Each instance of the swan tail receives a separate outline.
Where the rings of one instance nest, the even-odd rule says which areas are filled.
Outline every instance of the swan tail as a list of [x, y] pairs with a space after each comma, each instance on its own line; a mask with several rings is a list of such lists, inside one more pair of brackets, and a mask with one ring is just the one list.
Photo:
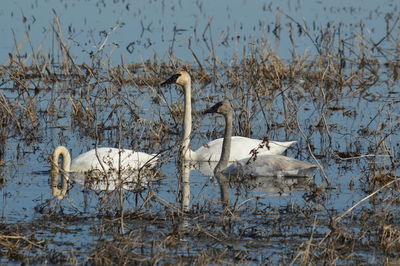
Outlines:
[[284, 147], [288, 148], [293, 145], [297, 143], [297, 141], [289, 141], [285, 142], [274, 142], [277, 144]]
[[155, 167], [157, 163], [160, 158], [160, 153], [152, 153], [154, 154], [149, 154], [149, 156], [148, 160], [144, 163], [142, 167], [148, 167], [153, 168]]

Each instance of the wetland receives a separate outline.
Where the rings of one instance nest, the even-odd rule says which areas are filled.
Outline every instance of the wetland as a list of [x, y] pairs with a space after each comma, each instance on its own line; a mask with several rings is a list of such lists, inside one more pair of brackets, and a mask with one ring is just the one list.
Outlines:
[[[333, 4], [327, 1], [269, 1], [254, 3], [247, 1], [170, 1], [73, 1], [37, 1], [25, 6], [25, 1], [17, 1], [1, 7], [0, 18], [3, 41], [0, 47], [0, 189], [1, 193], [0, 262], [20, 264], [247, 264], [399, 264], [400, 238], [399, 192], [400, 128], [400, 60], [398, 3], [388, 0], [379, 5], [371, 1], [338, 1]], [[183, 91], [175, 85], [165, 86], [159, 85], [179, 70], [186, 70], [192, 77], [192, 122], [191, 145], [194, 150], [224, 134], [223, 117], [203, 115], [202, 110], [228, 98], [234, 110], [233, 135], [267, 140], [297, 141], [284, 155], [319, 165], [319, 169], [307, 177], [244, 177], [229, 181], [230, 206], [223, 205], [220, 184], [213, 177], [213, 166], [206, 163], [182, 170], [179, 159], [184, 111]], [[73, 174], [68, 182], [53, 181], [51, 156], [58, 145], [66, 146], [73, 157], [99, 146], [130, 149], [160, 156], [152, 172], [139, 172], [138, 177], [146, 177], [146, 185], [122, 186], [109, 180], [120, 180], [120, 174], [115, 178]], [[190, 191], [186, 203], [182, 202], [181, 180], [182, 172], [188, 174]]]

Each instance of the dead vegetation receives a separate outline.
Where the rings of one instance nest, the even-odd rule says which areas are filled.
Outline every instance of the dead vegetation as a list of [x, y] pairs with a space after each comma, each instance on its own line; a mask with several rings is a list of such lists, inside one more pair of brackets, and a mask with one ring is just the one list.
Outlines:
[[[222, 97], [231, 98], [237, 114], [235, 124], [236, 134], [245, 136], [281, 134], [302, 141], [295, 155], [319, 161], [327, 169], [338, 168], [338, 174], [358, 168], [361, 174], [345, 182], [351, 190], [356, 190], [364, 200], [352, 203], [347, 212], [341, 214], [326, 202], [340, 187], [336, 176], [329, 172], [321, 172], [321, 183], [304, 193], [304, 205], [288, 202], [286, 206], [276, 207], [253, 198], [226, 211], [215, 205], [217, 195], [185, 214], [156, 194], [158, 190], [150, 190], [141, 194], [119, 191], [97, 193], [99, 203], [94, 214], [84, 215], [72, 204], [66, 208], [50, 199], [36, 210], [42, 216], [27, 223], [2, 221], [0, 228], [0, 249], [2, 262], [71, 264], [86, 263], [97, 265], [112, 264], [246, 264], [250, 263], [311, 264], [364, 264], [369, 263], [398, 264], [400, 246], [398, 170], [399, 165], [398, 74], [400, 70], [398, 45], [386, 50], [383, 45], [392, 45], [391, 39], [399, 38], [390, 30], [387, 39], [378, 44], [356, 35], [361, 41], [338, 39], [334, 28], [327, 28], [316, 55], [294, 56], [291, 61], [284, 60], [263, 44], [255, 46], [240, 58], [224, 63], [214, 60], [202, 65], [193, 51], [195, 64], [181, 61], [171, 55], [172, 64], [156, 57], [140, 63], [124, 63], [114, 66], [104, 64], [103, 54], [97, 54], [90, 63], [76, 65], [68, 47], [72, 44], [63, 39], [59, 17], [51, 26], [55, 49], [51, 55], [32, 46], [31, 60], [22, 60], [18, 49], [0, 69], [2, 88], [0, 95], [0, 178], [2, 187], [9, 177], [2, 174], [2, 170], [10, 165], [4, 147], [11, 138], [39, 150], [48, 128], [57, 129], [59, 144], [71, 142], [67, 133], [91, 140], [96, 145], [124, 146], [151, 152], [162, 151], [166, 161], [175, 157], [183, 108], [172, 89], [160, 90], [158, 84], [177, 69], [184, 68], [194, 77], [195, 128], [199, 129], [201, 118], [197, 111]], [[94, 239], [86, 246], [58, 238], [57, 234], [74, 235], [73, 229], [84, 225]], [[213, 126], [209, 131], [198, 133], [208, 137], [215, 137], [220, 129]], [[375, 110], [363, 110], [353, 102], [372, 105]], [[363, 126], [354, 128], [349, 121], [356, 120]], [[130, 207], [135, 201], [142, 204], [135, 209]], [[40, 153], [52, 152], [48, 147]], [[237, 187], [237, 194], [244, 192]]]

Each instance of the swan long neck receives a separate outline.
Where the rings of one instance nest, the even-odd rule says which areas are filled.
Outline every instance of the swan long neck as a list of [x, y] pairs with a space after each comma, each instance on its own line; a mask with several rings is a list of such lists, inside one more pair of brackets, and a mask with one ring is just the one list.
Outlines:
[[[66, 148], [62, 146], [58, 146], [54, 151], [52, 157], [51, 183], [52, 192], [54, 197], [59, 200], [61, 200], [66, 195], [68, 188], [68, 178], [69, 180], [68, 172], [70, 172], [71, 161], [71, 157], [69, 152]], [[58, 163], [59, 158], [60, 154], [63, 158], [62, 173], [62, 187], [60, 190], [58, 187], [58, 176], [60, 171]]]
[[70, 172], [71, 161], [71, 157], [69, 151], [63, 146], [58, 146], [54, 151], [52, 158], [53, 168], [53, 170], [59, 172], [59, 168], [58, 161], [60, 154], [63, 158], [63, 161], [62, 170], [66, 172]]
[[222, 148], [222, 151], [220, 159], [214, 171], [215, 176], [216, 174], [221, 172], [228, 167], [229, 160], [231, 149], [232, 125], [233, 115], [232, 111], [229, 112], [229, 113], [224, 115], [225, 119], [225, 130]]
[[184, 90], [184, 125], [183, 131], [182, 148], [182, 155], [183, 159], [188, 160], [190, 159], [189, 147], [190, 145], [190, 139], [192, 123], [192, 116], [191, 111], [192, 113], [191, 102], [191, 84], [190, 80], [183, 86]]

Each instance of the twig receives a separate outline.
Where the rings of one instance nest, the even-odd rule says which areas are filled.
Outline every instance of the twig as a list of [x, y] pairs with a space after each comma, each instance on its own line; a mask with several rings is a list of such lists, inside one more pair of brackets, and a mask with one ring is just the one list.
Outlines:
[[345, 216], [362, 203], [378, 193], [389, 186], [398, 181], [399, 181], [399, 178], [395, 178], [395, 179], [389, 182], [383, 186], [373, 192], [369, 195], [365, 197], [359, 201], [347, 210], [338, 216], [336, 216], [333, 220], [333, 222], [337, 222], [339, 221]]
[[286, 16], [286, 17], [292, 21], [297, 24], [297, 26], [301, 28], [306, 35], [311, 41], [317, 50], [320, 55], [322, 55], [322, 53], [321, 49], [320, 49], [315, 41], [311, 36], [307, 28], [306, 28], [301, 24], [295, 20], [295, 19], [283, 12], [279, 9], [279, 13], [280, 12]]
[[32, 245], [41, 249], [47, 249], [47, 248], [35, 243], [28, 239], [22, 236], [14, 236], [0, 235], [0, 239], [21, 239], [27, 242]]

